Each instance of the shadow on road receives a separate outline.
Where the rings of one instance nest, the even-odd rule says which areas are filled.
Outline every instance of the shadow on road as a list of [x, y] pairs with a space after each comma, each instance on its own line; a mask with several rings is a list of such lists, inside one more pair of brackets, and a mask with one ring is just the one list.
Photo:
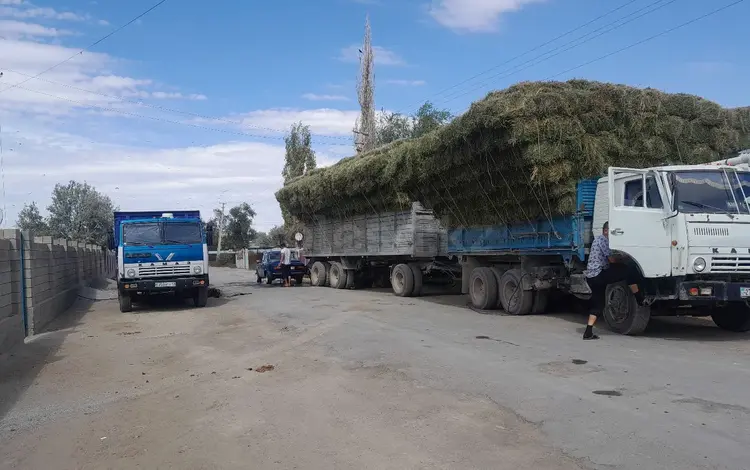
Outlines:
[[91, 309], [93, 301], [79, 298], [73, 306], [54, 320], [40, 333], [31, 338], [27, 338], [26, 343], [19, 345], [9, 352], [0, 356], [0, 423], [27, 389], [34, 383], [38, 374], [46, 364], [57, 362], [64, 358], [56, 354], [69, 334], [75, 332], [81, 321]]

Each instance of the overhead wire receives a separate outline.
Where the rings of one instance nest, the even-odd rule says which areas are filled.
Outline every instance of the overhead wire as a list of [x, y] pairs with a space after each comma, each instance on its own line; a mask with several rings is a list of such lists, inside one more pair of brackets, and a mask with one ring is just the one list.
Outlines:
[[109, 38], [145, 16], [166, 2], [168, 0], [160, 0], [149, 8], [119, 27], [115, 29], [69, 57], [59, 62], [31, 77], [0, 90], [1, 93], [24, 84], [31, 80], [51, 71], [52, 70], [68, 62]]

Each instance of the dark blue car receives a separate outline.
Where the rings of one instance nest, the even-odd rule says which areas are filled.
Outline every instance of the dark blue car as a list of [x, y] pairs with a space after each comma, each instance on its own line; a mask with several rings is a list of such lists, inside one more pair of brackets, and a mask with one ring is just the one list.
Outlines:
[[[265, 279], [267, 284], [272, 284], [274, 280], [281, 279], [281, 269], [279, 263], [281, 254], [281, 250], [270, 250], [263, 253], [261, 260], [256, 266], [257, 283], [261, 283]], [[301, 285], [306, 272], [306, 266], [300, 259], [298, 250], [290, 249], [292, 261], [290, 269], [290, 275], [296, 285]]]

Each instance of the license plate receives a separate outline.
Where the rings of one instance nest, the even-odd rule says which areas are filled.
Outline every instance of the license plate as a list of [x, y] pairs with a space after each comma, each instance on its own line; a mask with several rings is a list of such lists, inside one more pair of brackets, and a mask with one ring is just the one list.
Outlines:
[[746, 298], [750, 297], [750, 287], [740, 287], [740, 295], [742, 298]]
[[155, 287], [157, 288], [176, 287], [176, 282], [155, 282]]

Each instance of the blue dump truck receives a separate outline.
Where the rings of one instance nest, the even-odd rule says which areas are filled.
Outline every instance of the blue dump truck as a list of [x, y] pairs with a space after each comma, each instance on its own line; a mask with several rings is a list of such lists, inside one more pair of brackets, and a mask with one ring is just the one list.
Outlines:
[[609, 224], [610, 248], [640, 274], [640, 287], [646, 298], [639, 303], [624, 282], [607, 286], [604, 319], [613, 331], [634, 336], [643, 332], [652, 316], [711, 316], [717, 327], [734, 332], [750, 332], [750, 161], [749, 150], [734, 158], [703, 165], [678, 165], [640, 169], [610, 167], [606, 177], [578, 182], [576, 212], [567, 216], [554, 216], [496, 226], [456, 228], [448, 231], [448, 252], [462, 267], [462, 291], [468, 295], [474, 307], [482, 309], [503, 308], [508, 314], [519, 315], [545, 312], [551, 290], [559, 290], [582, 299], [592, 295], [583, 273], [593, 237], [601, 233], [604, 222]]
[[117, 250], [118, 270], [117, 279], [119, 304], [121, 312], [131, 312], [133, 303], [146, 296], [154, 294], [171, 293], [192, 298], [196, 307], [203, 307], [207, 304], [209, 281], [209, 263], [206, 233], [201, 220], [199, 210], [159, 212], [114, 212], [114, 222], [113, 241]]

